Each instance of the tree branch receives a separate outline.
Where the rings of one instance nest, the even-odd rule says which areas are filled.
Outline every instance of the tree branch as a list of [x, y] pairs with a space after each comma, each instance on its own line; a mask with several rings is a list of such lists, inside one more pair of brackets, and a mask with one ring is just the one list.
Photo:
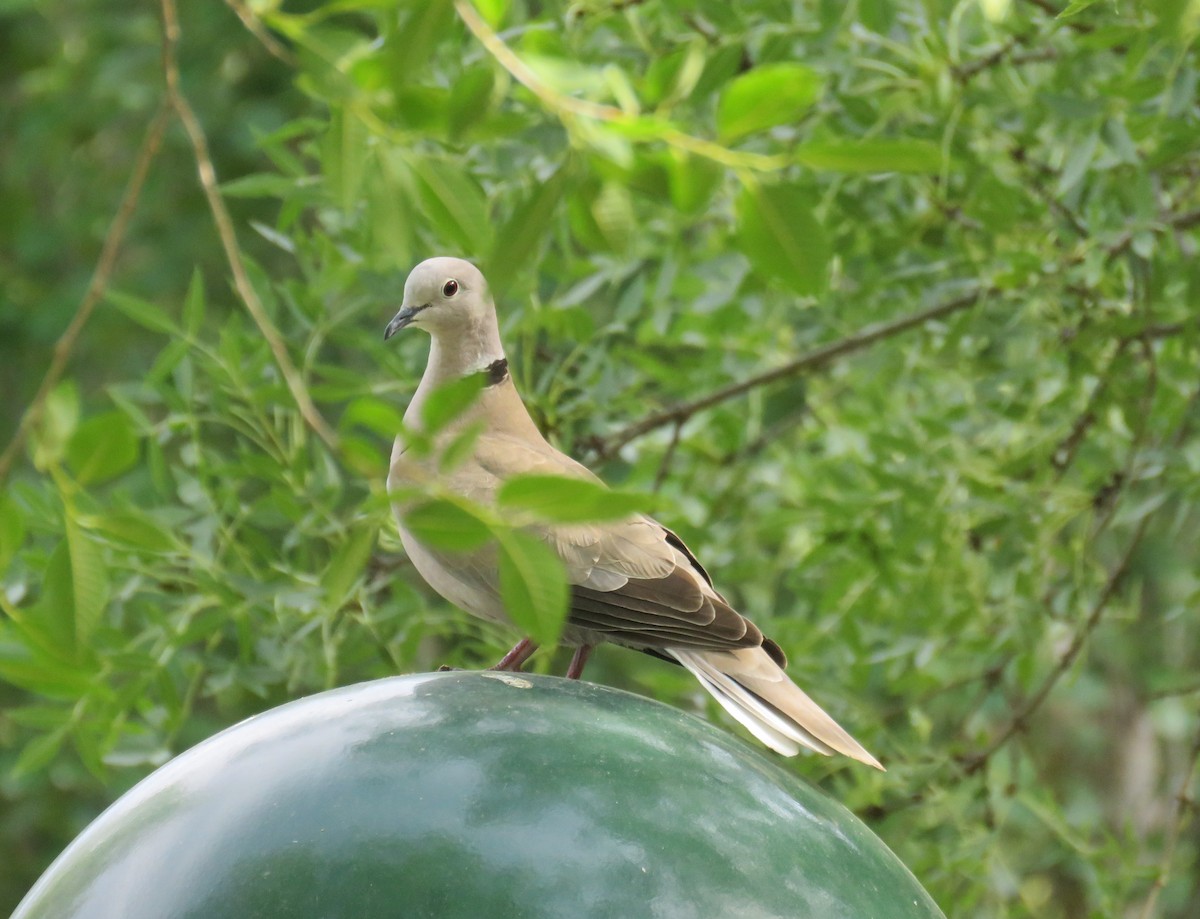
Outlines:
[[232, 220], [222, 198], [203, 127], [181, 90], [176, 52], [180, 31], [175, 0], [161, 0], [164, 23], [164, 33], [162, 54], [168, 101], [181, 120], [191, 144], [201, 184], [206, 198], [239, 295], [268, 344], [287, 385], [306, 423], [332, 450], [337, 448], [338, 438], [315, 406], [279, 332], [272, 323], [246, 272]]
[[650, 129], [628, 134], [630, 141], [656, 140], [735, 169], [763, 172], [777, 172], [792, 164], [787, 155], [771, 155], [732, 150], [706, 139], [690, 135], [668, 124], [649, 122], [637, 113], [630, 113], [614, 106], [592, 102], [561, 93], [544, 82], [487, 24], [469, 0], [453, 0], [459, 17], [485, 49], [513, 78], [529, 90], [562, 121], [575, 117]]
[[1060, 679], [1071, 667], [1085, 646], [1088, 638], [1101, 621], [1107, 608], [1128, 572], [1133, 559], [1141, 543], [1153, 514], [1146, 514], [1139, 523], [1117, 564], [1111, 572], [1083, 624], [1072, 637], [1070, 644], [1038, 688], [1010, 718], [997, 735], [981, 750], [962, 759], [965, 773], [969, 775], [976, 773], [1019, 731], [1025, 727], [1029, 718], [1038, 710]]
[[1174, 810], [1170, 828], [1157, 869], [1154, 882], [1139, 914], [1139, 919], [1150, 919], [1154, 914], [1158, 896], [1165, 887], [1170, 875], [1170, 871], [1180, 837], [1188, 818], [1196, 803], [1191, 794], [1191, 787], [1200, 759], [1200, 727], [1198, 727], [1195, 737], [1188, 752], [1183, 775], [1173, 802]]
[[227, 5], [233, 10], [245, 27], [263, 46], [270, 54], [289, 66], [293, 67], [297, 66], [298, 62], [294, 54], [273, 36], [260, 19], [246, 4], [243, 0], [226, 0]]
[[1011, 66], [1029, 63], [1045, 62], [1057, 59], [1058, 51], [1052, 47], [1033, 49], [1017, 54], [1013, 52], [1037, 36], [1031, 32], [1011, 36], [1007, 41], [991, 52], [975, 59], [952, 67], [951, 71], [955, 78], [965, 84], [981, 73], [1005, 61]]
[[112, 222], [103, 241], [100, 255], [85, 294], [71, 321], [54, 346], [51, 362], [33, 398], [23, 414], [11, 440], [0, 457], [0, 485], [5, 481], [32, 428], [41, 419], [46, 399], [61, 378], [80, 334], [107, 288], [129, 225], [151, 166], [159, 150], [167, 122], [169, 109], [164, 99], [147, 128], [137, 154], [133, 169]]
[[849, 336], [821, 346], [781, 366], [718, 389], [698, 398], [655, 412], [605, 437], [595, 439], [589, 446], [601, 458], [608, 457], [633, 440], [653, 430], [671, 424], [681, 424], [703, 410], [742, 395], [756, 388], [821, 368], [840, 357], [863, 349], [875, 343], [969, 308], [997, 292], [994, 287], [982, 287], [946, 302], [894, 320], [869, 325]]
[[[1072, 665], [1081, 652], [1088, 638], [1102, 620], [1107, 607], [1127, 573], [1155, 511], [1151, 511], [1142, 517], [1116, 566], [1111, 572], [1084, 623], [1073, 636], [1070, 644], [1034, 694], [1014, 713], [999, 733], [985, 748], [970, 756], [960, 758], [967, 775], [975, 773], [1020, 730], [1024, 728], [1029, 718], [1043, 703], [1058, 681]], [[1170, 442], [1176, 450], [1184, 443], [1191, 431], [1191, 413], [1200, 403], [1200, 387], [1196, 387], [1190, 397], [1181, 422]], [[1104, 522], [1112, 519], [1111, 512]], [[1126, 464], [1127, 471], [1132, 461]]]

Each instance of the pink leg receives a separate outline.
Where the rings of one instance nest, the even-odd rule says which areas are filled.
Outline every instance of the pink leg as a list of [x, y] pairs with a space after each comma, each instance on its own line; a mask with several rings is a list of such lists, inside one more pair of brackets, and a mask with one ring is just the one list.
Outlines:
[[499, 671], [520, 671], [522, 665], [537, 649], [537, 645], [528, 638], [523, 638], [494, 666], [488, 669]]
[[584, 669], [587, 661], [593, 649], [593, 646], [584, 644], [577, 647], [575, 651], [566, 673], [566, 678], [577, 680], [581, 678]]

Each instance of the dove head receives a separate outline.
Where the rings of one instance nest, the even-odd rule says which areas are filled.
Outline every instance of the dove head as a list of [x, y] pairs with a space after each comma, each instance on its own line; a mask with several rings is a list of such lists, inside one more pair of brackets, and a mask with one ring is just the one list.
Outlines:
[[413, 269], [406, 282], [402, 307], [385, 329], [385, 340], [410, 324], [423, 328], [436, 338], [452, 346], [459, 338], [467, 340], [478, 337], [496, 326], [494, 305], [485, 279], [480, 271], [471, 263], [458, 258], [436, 257], [422, 262]]

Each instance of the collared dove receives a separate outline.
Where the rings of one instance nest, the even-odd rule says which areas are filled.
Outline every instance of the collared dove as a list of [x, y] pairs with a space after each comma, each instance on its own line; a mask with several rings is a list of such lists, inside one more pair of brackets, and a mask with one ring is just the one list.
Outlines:
[[[786, 658], [778, 646], [724, 600], [694, 555], [675, 534], [647, 516], [636, 515], [612, 524], [543, 526], [533, 530], [563, 561], [570, 585], [569, 611], [562, 642], [577, 647], [566, 676], [578, 679], [592, 647], [606, 640], [683, 665], [717, 701], [758, 739], [781, 755], [794, 755], [803, 747], [825, 754], [841, 753], [880, 769], [880, 764], [785, 675]], [[406, 428], [420, 429], [423, 405], [438, 386], [469, 375], [483, 374], [484, 387], [479, 399], [434, 440], [446, 443], [470, 424], [480, 427], [471, 455], [448, 472], [438, 470], [436, 454], [414, 457], [402, 435], [395, 441], [387, 483], [390, 494], [439, 478], [446, 489], [481, 504], [493, 503], [498, 488], [510, 477], [522, 474], [552, 474], [600, 482], [589, 470], [548, 444], [532, 420], [508, 372], [493, 301], [482, 273], [468, 261], [440, 256], [420, 263], [406, 280], [402, 307], [385, 329], [385, 339], [411, 324], [427, 330], [433, 338], [426, 369], [404, 417]], [[443, 597], [472, 614], [497, 622], [508, 622], [500, 594], [498, 565], [494, 546], [471, 552], [444, 552], [419, 542], [405, 526], [403, 505], [395, 504], [401, 540], [418, 573]], [[537, 647], [525, 638], [495, 668], [517, 670]]]

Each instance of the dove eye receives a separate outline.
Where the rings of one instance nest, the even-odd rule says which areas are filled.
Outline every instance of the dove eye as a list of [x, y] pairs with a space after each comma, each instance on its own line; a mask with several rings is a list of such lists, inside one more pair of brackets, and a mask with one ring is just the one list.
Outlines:
[[452, 297], [459, 291], [459, 283], [453, 279], [449, 279], [443, 284], [442, 293], [447, 298]]

